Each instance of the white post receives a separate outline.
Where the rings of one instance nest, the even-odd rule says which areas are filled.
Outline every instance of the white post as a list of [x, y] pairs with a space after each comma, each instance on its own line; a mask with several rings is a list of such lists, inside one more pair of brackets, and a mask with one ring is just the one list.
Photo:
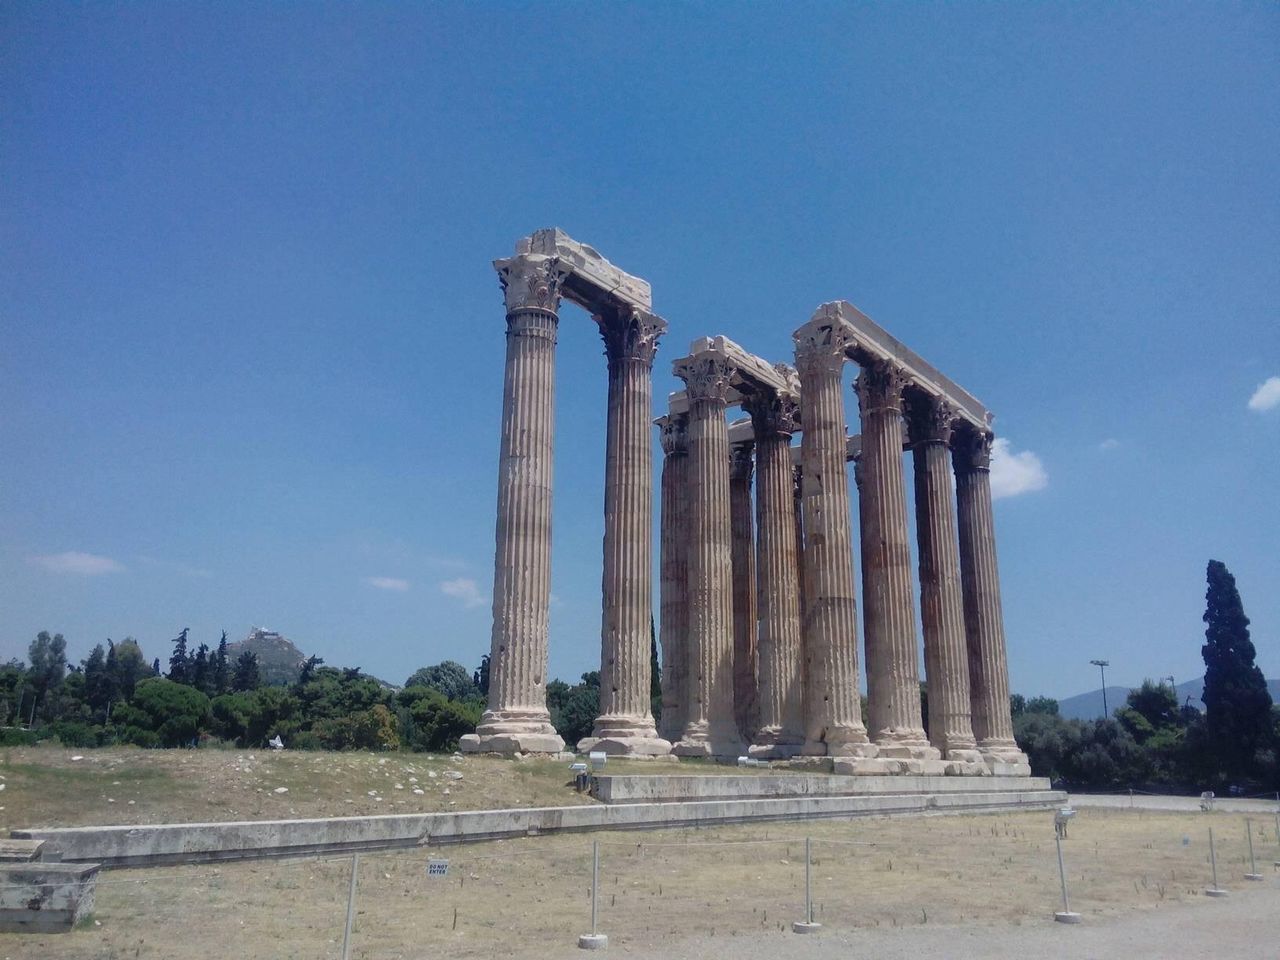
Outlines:
[[1263, 880], [1262, 875], [1257, 871], [1252, 834], [1252, 823], [1250, 819], [1246, 818], [1246, 828], [1247, 832], [1250, 861], [1250, 872], [1245, 875], [1245, 880], [1255, 881], [1259, 881]]
[[1212, 888], [1205, 890], [1207, 896], [1214, 897], [1223, 897], [1227, 896], [1227, 891], [1219, 888], [1216, 867], [1216, 856], [1213, 831], [1211, 827], [1209, 829], [1209, 841], [1212, 875]]
[[606, 949], [608, 940], [607, 935], [597, 933], [598, 909], [599, 840], [593, 840], [593, 852], [591, 902], [591, 930], [589, 934], [580, 935], [578, 939], [578, 948], [591, 950], [598, 949]]
[[807, 836], [805, 846], [805, 920], [793, 922], [792, 928], [794, 933], [813, 933], [821, 928], [821, 924], [813, 921], [813, 906], [811, 892], [811, 838]]
[[1063, 910], [1054, 913], [1055, 921], [1065, 923], [1080, 923], [1081, 915], [1077, 912], [1073, 912], [1070, 908], [1062, 847], [1062, 839], [1060, 831], [1055, 830], [1055, 841], [1056, 845], [1063, 905]]
[[352, 937], [357, 887], [359, 855], [353, 854], [352, 859], [348, 901], [344, 933], [342, 955], [343, 960], [350, 960], [351, 939]]

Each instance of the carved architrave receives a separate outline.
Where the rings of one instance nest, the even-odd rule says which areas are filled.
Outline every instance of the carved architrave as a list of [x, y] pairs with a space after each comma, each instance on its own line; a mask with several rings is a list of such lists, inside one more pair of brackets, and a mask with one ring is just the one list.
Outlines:
[[602, 338], [605, 344], [605, 353], [610, 363], [620, 360], [631, 359], [640, 360], [651, 367], [657, 350], [658, 341], [668, 326], [665, 320], [637, 307], [625, 305], [607, 315], [597, 315], [593, 317], [599, 326]]
[[916, 392], [906, 398], [906, 411], [910, 444], [940, 443], [946, 445], [950, 444], [956, 421], [959, 415], [958, 408], [946, 399], [935, 395]]
[[730, 480], [750, 482], [754, 468], [754, 442], [747, 441], [732, 445], [730, 452]]
[[886, 410], [901, 413], [903, 406], [903, 389], [909, 381], [909, 377], [901, 367], [889, 361], [883, 360], [874, 360], [863, 367], [856, 380], [855, 385], [860, 411], [864, 417], [873, 411]]
[[962, 431], [955, 431], [952, 442], [953, 460], [956, 472], [961, 473], [990, 470], [992, 448], [994, 437], [990, 431], [979, 431], [967, 429]]
[[844, 363], [849, 342], [846, 331], [838, 324], [811, 322], [796, 330], [794, 336], [796, 365], [802, 377], [821, 371], [839, 371]]
[[688, 415], [684, 413], [664, 415], [659, 421], [660, 431], [660, 439], [665, 456], [686, 454], [688, 450]]
[[759, 438], [770, 436], [790, 438], [800, 427], [800, 409], [798, 397], [793, 394], [780, 394], [769, 391], [758, 391], [744, 396], [742, 406], [751, 416], [755, 435]]
[[537, 310], [557, 315], [561, 297], [561, 286], [571, 270], [557, 258], [528, 254], [494, 262], [505, 297], [506, 308], [508, 315], [522, 311]]
[[685, 382], [690, 401], [707, 400], [725, 404], [732, 377], [737, 368], [731, 359], [716, 353], [706, 353], [684, 358], [674, 363], [674, 374]]

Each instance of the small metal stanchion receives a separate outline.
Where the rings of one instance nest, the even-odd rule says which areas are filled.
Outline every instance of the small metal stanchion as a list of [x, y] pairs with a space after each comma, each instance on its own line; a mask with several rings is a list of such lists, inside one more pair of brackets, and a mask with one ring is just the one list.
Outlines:
[[599, 840], [593, 840], [593, 854], [591, 900], [591, 933], [578, 936], [578, 948], [593, 950], [607, 948], [608, 936], [597, 931], [598, 920], [598, 885], [599, 863]]
[[1245, 875], [1245, 879], [1251, 881], [1259, 881], [1263, 880], [1263, 876], [1257, 871], [1252, 834], [1252, 822], [1246, 817], [1246, 824], [1250, 862], [1250, 872]]
[[1226, 890], [1219, 888], [1216, 866], [1216, 856], [1213, 831], [1211, 827], [1209, 829], [1209, 839], [1210, 855], [1212, 871], [1212, 887], [1205, 891], [1206, 895], [1212, 897], [1225, 897], [1229, 894]]
[[1072, 911], [1070, 907], [1062, 847], [1062, 831], [1055, 831], [1055, 839], [1060, 877], [1063, 909], [1054, 914], [1055, 921], [1063, 923], [1075, 924], [1081, 922], [1081, 915], [1077, 912]]
[[359, 863], [359, 854], [353, 854], [351, 864], [351, 873], [349, 887], [349, 893], [343, 941], [342, 956], [343, 960], [350, 960], [351, 954], [351, 944], [355, 911]]
[[811, 881], [811, 838], [806, 837], [805, 848], [805, 920], [792, 922], [793, 933], [804, 934], [817, 932], [821, 928], [821, 924], [814, 921], [813, 916], [813, 907]]

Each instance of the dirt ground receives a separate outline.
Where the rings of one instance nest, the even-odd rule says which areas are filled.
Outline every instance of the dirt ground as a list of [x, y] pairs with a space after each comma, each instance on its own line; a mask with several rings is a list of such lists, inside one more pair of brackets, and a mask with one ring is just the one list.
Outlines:
[[[1040, 942], [1088, 944], [1099, 934], [1067, 930], [1051, 920], [1061, 905], [1051, 813], [1045, 812], [833, 821], [660, 832], [560, 835], [361, 857], [352, 956], [372, 960], [431, 956], [529, 958], [578, 956], [575, 937], [589, 929], [592, 840], [600, 841], [599, 929], [610, 936], [609, 953], [638, 957], [830, 957], [856, 955], [931, 957], [1037, 955]], [[108, 872], [100, 877], [94, 920], [71, 934], [45, 937], [0, 936], [0, 957], [81, 958], [303, 958], [340, 957], [351, 863], [349, 859], [265, 862]], [[1090, 928], [1117, 930], [1116, 952], [1065, 952], [1063, 957], [1139, 956], [1123, 947], [1129, 929], [1175, 929], [1210, 884], [1208, 827], [1215, 832], [1219, 884], [1256, 904], [1255, 916], [1280, 916], [1280, 882], [1271, 862], [1280, 856], [1273, 819], [1253, 818], [1254, 840], [1265, 882], [1247, 884], [1245, 818], [1239, 814], [1083, 808], [1063, 844], [1072, 904]], [[1260, 923], [1222, 929], [1234, 956], [1276, 956], [1275, 940]], [[814, 915], [824, 926], [813, 945], [789, 931], [804, 910], [804, 837], [812, 837]], [[428, 878], [425, 865], [431, 855], [449, 858], [448, 876]], [[1211, 926], [1220, 912], [1194, 907]], [[864, 942], [884, 945], [867, 954]]]

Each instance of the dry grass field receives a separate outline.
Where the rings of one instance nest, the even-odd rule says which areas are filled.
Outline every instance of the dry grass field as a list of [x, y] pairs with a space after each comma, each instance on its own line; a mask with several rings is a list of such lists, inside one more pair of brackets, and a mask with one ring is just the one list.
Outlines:
[[[610, 936], [609, 953], [667, 956], [713, 942], [718, 956], [733, 956], [733, 944], [774, 940], [779, 956], [796, 947], [789, 926], [803, 911], [804, 836], [812, 836], [815, 912], [829, 938], [858, 930], [982, 925], [1008, 929], [1050, 923], [1060, 904], [1052, 816], [1045, 811], [1013, 814], [869, 819], [659, 832], [601, 834], [600, 928]], [[529, 958], [577, 956], [576, 936], [588, 929], [592, 835], [561, 835], [435, 849], [451, 861], [447, 878], [426, 876], [428, 850], [361, 856], [353, 956], [368, 960], [433, 956]], [[94, 920], [71, 934], [46, 937], [0, 936], [0, 957], [83, 958], [315, 958], [340, 956], [351, 860], [261, 862], [106, 873], [100, 878]], [[1082, 809], [1064, 845], [1073, 905], [1091, 923], [1202, 898], [1210, 877], [1206, 829], [1215, 827], [1221, 885], [1241, 890], [1247, 854], [1242, 815]], [[1267, 876], [1277, 847], [1273, 819], [1256, 818], [1255, 837]]]

